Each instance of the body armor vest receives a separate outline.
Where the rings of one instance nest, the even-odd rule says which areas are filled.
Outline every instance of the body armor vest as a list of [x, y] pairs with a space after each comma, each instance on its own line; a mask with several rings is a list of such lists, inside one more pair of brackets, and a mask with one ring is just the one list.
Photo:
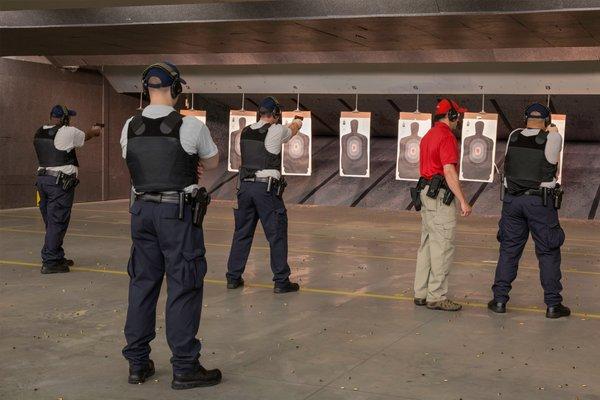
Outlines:
[[528, 189], [539, 189], [541, 182], [551, 182], [555, 178], [557, 170], [557, 164], [552, 164], [546, 160], [545, 151], [548, 133], [541, 130], [537, 135], [531, 136], [526, 136], [522, 134], [522, 130], [512, 133], [507, 145], [508, 147], [505, 160], [505, 176], [507, 183], [509, 193], [518, 195], [523, 193]]
[[127, 164], [135, 190], [139, 192], [154, 192], [181, 191], [186, 187], [197, 183], [198, 179], [197, 173], [198, 155], [190, 155], [182, 148], [180, 138], [180, 128], [182, 124], [182, 118], [180, 114], [174, 111], [165, 117], [153, 119], [142, 116], [136, 116], [129, 123], [127, 138], [128, 136], [126, 159]]
[[37, 155], [38, 161], [40, 167], [55, 167], [67, 165], [72, 165], [79, 166], [75, 150], [68, 151], [64, 151], [56, 149], [54, 142], [57, 133], [61, 126], [55, 126], [51, 128], [39, 128], [34, 137], [34, 147]]
[[265, 146], [265, 140], [271, 124], [266, 124], [257, 129], [253, 129], [249, 126], [242, 131], [240, 140], [241, 154], [240, 179], [255, 178], [255, 173], [260, 170], [269, 169], [281, 171], [281, 154], [274, 154], [269, 152]]

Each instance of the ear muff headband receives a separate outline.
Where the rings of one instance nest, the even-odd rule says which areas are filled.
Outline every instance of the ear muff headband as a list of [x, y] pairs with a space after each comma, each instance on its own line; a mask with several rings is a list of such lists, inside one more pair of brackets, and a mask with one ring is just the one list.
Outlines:
[[157, 63], [149, 66], [144, 70], [142, 74], [142, 78], [144, 94], [148, 94], [148, 87], [157, 88], [164, 87], [159, 84], [150, 84], [147, 78], [148, 72], [153, 68], [158, 68], [166, 72], [172, 77], [173, 81], [170, 87], [171, 97], [174, 99], [180, 94], [182, 93], [182, 87], [180, 79], [180, 74], [172, 68], [172, 67], [165, 63]]
[[526, 108], [524, 115], [526, 121], [529, 118], [539, 119], [543, 119], [541, 117], [529, 116], [529, 111], [535, 104], [540, 105], [545, 108], [548, 112], [548, 117], [544, 118], [543, 118], [545, 122], [545, 126], [549, 126], [551, 123], [551, 110], [546, 106], [540, 103], [534, 103]]

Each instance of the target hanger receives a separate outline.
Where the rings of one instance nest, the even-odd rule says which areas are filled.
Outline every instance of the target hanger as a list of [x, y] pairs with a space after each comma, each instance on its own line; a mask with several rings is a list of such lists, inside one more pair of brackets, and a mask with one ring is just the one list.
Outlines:
[[300, 94], [298, 91], [297, 96], [297, 100], [296, 98], [297, 102], [296, 102], [297, 104], [295, 112], [296, 111], [300, 111], [300, 102], [299, 104], [300, 98]]
[[241, 107], [241, 111], [244, 111], [245, 110], [244, 106], [245, 102], [245, 93], [242, 93]]
[[191, 93], [191, 110], [194, 110], [194, 95], [195, 94]]
[[480, 88], [482, 91], [482, 96], [481, 109], [480, 113], [483, 114], [485, 113], [484, 104], [485, 106], [485, 94], [483, 90], [484, 88], [485, 87], [481, 85]]
[[136, 109], [139, 111], [143, 110], [143, 91], [144, 90], [140, 91], [139, 107]]
[[415, 113], [419, 113], [419, 107], [420, 95], [418, 91], [418, 86], [414, 85], [413, 88], [416, 92], [417, 90], [416, 97], [416, 108]]
[[356, 93], [355, 96], [355, 108], [353, 112], [358, 112], [358, 93]]

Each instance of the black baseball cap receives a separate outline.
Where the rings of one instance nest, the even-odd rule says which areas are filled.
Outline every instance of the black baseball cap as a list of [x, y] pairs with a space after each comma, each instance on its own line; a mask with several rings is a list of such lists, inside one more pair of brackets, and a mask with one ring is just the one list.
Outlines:
[[550, 118], [551, 114], [551, 112], [548, 107], [545, 106], [539, 103], [533, 103], [525, 110], [525, 114], [526, 118], [545, 119]]

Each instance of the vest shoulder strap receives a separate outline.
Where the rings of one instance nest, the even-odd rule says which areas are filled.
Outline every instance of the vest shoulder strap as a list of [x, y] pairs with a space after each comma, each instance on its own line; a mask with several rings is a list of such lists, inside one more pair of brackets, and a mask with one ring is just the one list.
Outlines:
[[262, 134], [266, 134], [271, 126], [272, 125], [268, 123], [259, 128], [259, 132]]
[[540, 130], [535, 139], [536, 143], [537, 143], [541, 145], [547, 142], [548, 134], [548, 132], [544, 130]]
[[129, 130], [134, 134], [139, 136], [140, 135], [144, 133], [146, 127], [145, 126], [144, 121], [142, 116], [135, 116], [130, 122], [129, 126]]
[[518, 140], [518, 136], [522, 133], [523, 129], [520, 128], [513, 131], [510, 135], [510, 142], [515, 142]]
[[169, 114], [169, 115], [165, 117], [160, 126], [160, 131], [164, 134], [168, 134], [174, 131], [177, 126], [182, 122], [182, 116], [178, 112], [174, 111]]

